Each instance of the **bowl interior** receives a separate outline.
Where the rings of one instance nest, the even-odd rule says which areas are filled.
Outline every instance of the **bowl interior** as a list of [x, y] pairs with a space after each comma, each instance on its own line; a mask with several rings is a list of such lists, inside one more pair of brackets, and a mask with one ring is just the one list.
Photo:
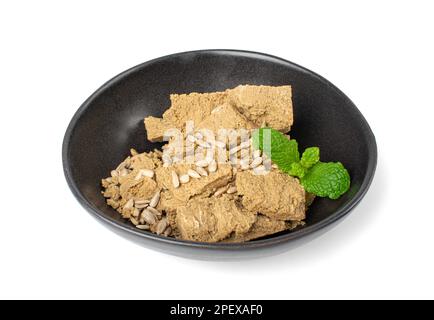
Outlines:
[[294, 124], [291, 134], [299, 143], [301, 150], [309, 146], [320, 146], [322, 161], [341, 161], [349, 171], [352, 181], [351, 190], [338, 200], [316, 199], [308, 212], [305, 228], [316, 225], [329, 218], [342, 208], [347, 207], [369, 185], [376, 159], [374, 138], [364, 118], [350, 100], [335, 87], [323, 78], [301, 67], [275, 57], [255, 53], [223, 50], [190, 52], [160, 58], [133, 68], [110, 80], [85, 102], [72, 120], [65, 137], [64, 152], [64, 165], [68, 180], [75, 194], [88, 208], [124, 227], [134, 229], [125, 221], [113, 209], [107, 206], [101, 194], [100, 179], [110, 175], [110, 171], [128, 155], [130, 146], [142, 152], [161, 146], [147, 141], [142, 118], [150, 115], [159, 117], [169, 106], [169, 93], [179, 93], [220, 91], [242, 84], [285, 85], [289, 84], [293, 86]]

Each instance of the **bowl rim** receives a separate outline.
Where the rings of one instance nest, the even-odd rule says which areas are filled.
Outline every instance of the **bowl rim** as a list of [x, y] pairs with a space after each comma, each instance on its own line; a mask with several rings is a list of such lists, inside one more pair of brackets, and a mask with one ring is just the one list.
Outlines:
[[[70, 122], [64, 135], [62, 147], [62, 162], [65, 176], [68, 186], [79, 203], [91, 214], [99, 220], [123, 231], [141, 238], [180, 246], [197, 248], [234, 250], [260, 248], [294, 240], [315, 232], [335, 222], [346, 215], [358, 204], [368, 191], [375, 173], [377, 162], [377, 146], [375, 137], [367, 121], [356, 106], [344, 93], [328, 80], [314, 72], [297, 64], [279, 57], [259, 52], [243, 50], [227, 49], [202, 49], [204, 50], [185, 51], [159, 57], [139, 64], [120, 73], [109, 80], [100, 87], [90, 96], [85, 100], [75, 113]], [[367, 139], [369, 156], [367, 172], [359, 189], [348, 202], [325, 219], [304, 228], [265, 239], [239, 243], [217, 243], [197, 242], [166, 237], [143, 231], [106, 216], [96, 208], [84, 197], [72, 177], [68, 151], [72, 134], [76, 125], [93, 100], [108, 87], [135, 72], [147, 66], [160, 61], [190, 54], [212, 54], [250, 57], [290, 66], [310, 75], [327, 84], [329, 88], [339, 95], [357, 113], [362, 122]]]

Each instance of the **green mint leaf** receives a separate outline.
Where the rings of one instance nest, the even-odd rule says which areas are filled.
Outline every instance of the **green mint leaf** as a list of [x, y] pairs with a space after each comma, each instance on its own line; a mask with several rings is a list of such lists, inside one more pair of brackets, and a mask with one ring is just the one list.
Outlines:
[[328, 163], [318, 162], [310, 168], [301, 180], [301, 183], [307, 192], [314, 194], [321, 197], [328, 197], [331, 199], [336, 199], [346, 192], [347, 192], [350, 186], [350, 177], [348, 172], [340, 162], [330, 162]]
[[[269, 128], [261, 128], [254, 131], [252, 136], [253, 144], [254, 148], [262, 150], [282, 171], [288, 173], [291, 168], [291, 164], [295, 162], [299, 162], [300, 158], [297, 141], [292, 139], [290, 140], [283, 134], [275, 129]], [[270, 145], [267, 145], [269, 141]]]
[[305, 149], [305, 150], [302, 155], [300, 162], [301, 165], [307, 169], [311, 167], [319, 161], [320, 157], [320, 152], [318, 147], [312, 147]]
[[321, 197], [328, 197], [331, 199], [336, 199], [349, 190], [350, 184], [350, 176], [344, 166], [339, 162], [324, 163], [319, 161], [320, 157], [320, 152], [318, 147], [310, 147], [305, 150], [300, 160], [297, 141], [293, 139], [290, 140], [280, 132], [274, 129], [268, 128], [262, 128], [254, 131], [252, 135], [253, 145], [255, 149], [260, 149], [278, 166], [280, 170], [292, 176], [298, 177], [306, 192], [314, 194]]
[[299, 178], [303, 178], [306, 173], [307, 169], [306, 168], [302, 166], [300, 162], [295, 162], [291, 164], [291, 167], [288, 173], [292, 176], [295, 176]]

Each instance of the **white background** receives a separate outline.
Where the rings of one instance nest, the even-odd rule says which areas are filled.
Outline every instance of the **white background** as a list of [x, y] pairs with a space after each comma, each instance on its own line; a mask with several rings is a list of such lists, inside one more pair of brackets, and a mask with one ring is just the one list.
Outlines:
[[[1, 155], [0, 298], [138, 298], [142, 299], [257, 298], [434, 298], [434, 238], [432, 125], [434, 56], [433, 35], [434, 25], [432, 1], [307, 1], [266, 1], [154, 1], [70, 1], [10, 1], [0, 3], [0, 122]], [[370, 191], [349, 217], [323, 236], [301, 247], [277, 256], [242, 262], [215, 262], [190, 260], [167, 255], [138, 246], [116, 235], [95, 221], [74, 199], [64, 179], [61, 162], [61, 144], [66, 127], [79, 105], [104, 82], [125, 69], [161, 55], [204, 48], [231, 48], [265, 52], [291, 60], [323, 75], [339, 87], [355, 102], [370, 124], [377, 138], [379, 153], [377, 172]]]

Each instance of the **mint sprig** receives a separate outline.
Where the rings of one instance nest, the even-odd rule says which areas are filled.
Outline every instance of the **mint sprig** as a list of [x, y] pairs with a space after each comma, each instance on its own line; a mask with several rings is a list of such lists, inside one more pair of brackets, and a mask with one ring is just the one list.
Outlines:
[[331, 199], [337, 199], [349, 189], [350, 185], [350, 177], [347, 170], [345, 168], [340, 162], [327, 162], [329, 163], [318, 162], [302, 177], [300, 181], [306, 191], [321, 197], [328, 197]]
[[278, 166], [281, 171], [288, 173], [291, 169], [291, 163], [300, 161], [300, 157], [298, 149], [298, 144], [296, 140], [290, 140], [284, 135], [280, 132], [276, 130], [267, 128], [262, 128], [254, 131], [252, 136], [253, 144], [256, 149], [260, 149]]
[[328, 197], [331, 199], [336, 199], [349, 190], [350, 184], [350, 177], [348, 172], [340, 162], [327, 162], [329, 163], [320, 162], [320, 151], [318, 147], [311, 147], [306, 149], [300, 158], [297, 141], [293, 139], [289, 140], [286, 136], [274, 129], [270, 128], [263, 128], [253, 131], [253, 144], [254, 148], [262, 150], [278, 167], [282, 171], [292, 176], [298, 177], [306, 191], [321, 197]]
[[318, 162], [320, 158], [320, 154], [319, 149], [318, 147], [312, 147], [305, 149], [305, 150], [302, 155], [300, 162], [300, 163], [304, 168], [308, 169], [310, 168]]

